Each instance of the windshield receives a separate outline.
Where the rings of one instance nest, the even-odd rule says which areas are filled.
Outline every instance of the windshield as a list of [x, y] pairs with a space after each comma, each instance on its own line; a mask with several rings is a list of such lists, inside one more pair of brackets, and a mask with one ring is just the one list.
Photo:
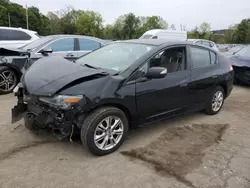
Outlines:
[[243, 48], [237, 52], [236, 51], [235, 55], [240, 56], [246, 57], [250, 57], [250, 45], [248, 46], [247, 46]]
[[96, 67], [104, 69], [110, 69], [115, 70], [120, 72], [125, 70], [139, 58], [154, 48], [156, 48], [154, 46], [141, 44], [127, 43], [113, 43], [97, 50], [77, 60], [76, 63], [82, 65], [87, 64], [93, 67]]
[[28, 44], [21, 47], [20, 49], [26, 50], [30, 50], [32, 51], [36, 49], [42, 45], [47, 43], [53, 39], [54, 38], [48, 37], [43, 37], [41, 38], [36, 40]]

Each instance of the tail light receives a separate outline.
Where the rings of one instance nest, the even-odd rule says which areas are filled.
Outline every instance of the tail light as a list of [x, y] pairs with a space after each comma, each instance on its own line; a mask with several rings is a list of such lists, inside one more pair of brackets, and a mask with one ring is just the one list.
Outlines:
[[233, 71], [233, 67], [230, 60], [228, 61], [229, 65], [229, 70], [230, 72]]
[[229, 64], [229, 70], [230, 72], [233, 71], [233, 68], [231, 64]]

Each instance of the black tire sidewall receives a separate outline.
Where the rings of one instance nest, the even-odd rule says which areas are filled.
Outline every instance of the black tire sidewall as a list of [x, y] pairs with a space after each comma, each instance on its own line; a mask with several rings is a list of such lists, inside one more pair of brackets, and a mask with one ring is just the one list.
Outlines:
[[[128, 130], [128, 122], [127, 118], [124, 113], [120, 110], [116, 108], [107, 108], [107, 109], [100, 113], [101, 112], [96, 112], [94, 113], [99, 113], [95, 118], [91, 120], [86, 124], [84, 123], [81, 129], [81, 138], [82, 142], [86, 142], [84, 144], [92, 154], [99, 156], [106, 155], [113, 152], [119, 148], [124, 141], [127, 136]], [[97, 125], [104, 119], [109, 116], [115, 116], [121, 119], [122, 123], [123, 123], [124, 129], [123, 135], [121, 139], [117, 145], [113, 148], [109, 150], [102, 150], [97, 147], [94, 142], [94, 136]], [[86, 126], [88, 127], [83, 127]]]

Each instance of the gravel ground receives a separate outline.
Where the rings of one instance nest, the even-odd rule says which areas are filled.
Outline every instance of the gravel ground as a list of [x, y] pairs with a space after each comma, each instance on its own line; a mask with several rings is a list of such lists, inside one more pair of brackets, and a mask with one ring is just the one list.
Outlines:
[[178, 117], [131, 131], [129, 137], [118, 151], [110, 155], [102, 157], [92, 156], [77, 143], [63, 142], [56, 140], [52, 135], [42, 131], [37, 135], [26, 130], [22, 121], [15, 124], [10, 124], [10, 109], [17, 102], [12, 94], [0, 96], [0, 188], [65, 188], [93, 188], [100, 187], [104, 188], [117, 187], [147, 187], [180, 188], [190, 187], [203, 188], [227, 187], [234, 188], [250, 188], [250, 118], [249, 114], [250, 108], [250, 88], [239, 86], [235, 86], [231, 96], [227, 99], [221, 112], [214, 116], [209, 116], [200, 112]]

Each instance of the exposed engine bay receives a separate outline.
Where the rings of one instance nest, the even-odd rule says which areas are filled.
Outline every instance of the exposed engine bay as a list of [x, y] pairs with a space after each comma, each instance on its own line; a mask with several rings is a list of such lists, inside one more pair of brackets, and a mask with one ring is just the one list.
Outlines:
[[16, 122], [23, 118], [25, 122], [25, 126], [30, 130], [36, 130], [45, 129], [49, 128], [59, 139], [70, 138], [70, 141], [74, 133], [80, 130], [79, 129], [80, 124], [79, 123], [83, 117], [81, 113], [80, 117], [81, 108], [75, 106], [67, 110], [64, 110], [56, 108], [52, 108], [47, 104], [40, 101], [37, 96], [33, 96], [28, 94], [26, 90], [19, 83], [18, 90], [14, 92], [18, 98], [18, 102], [16, 106], [12, 110], [12, 122]]

